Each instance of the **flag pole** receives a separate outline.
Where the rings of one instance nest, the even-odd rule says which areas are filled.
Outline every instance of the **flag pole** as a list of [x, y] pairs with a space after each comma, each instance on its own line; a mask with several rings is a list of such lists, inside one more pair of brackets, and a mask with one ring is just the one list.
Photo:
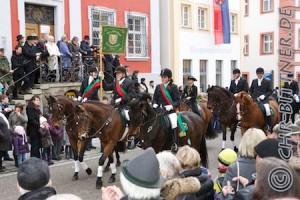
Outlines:
[[[102, 59], [103, 55], [102, 48], [102, 44], [103, 40], [102, 35], [102, 14], [100, 11], [100, 15], [99, 32], [99, 40], [100, 38], [99, 43], [99, 62], [100, 66], [99, 67], [100, 73], [103, 73], [103, 63]], [[99, 78], [101, 79], [100, 82], [100, 102], [104, 101], [103, 100], [103, 78]]]

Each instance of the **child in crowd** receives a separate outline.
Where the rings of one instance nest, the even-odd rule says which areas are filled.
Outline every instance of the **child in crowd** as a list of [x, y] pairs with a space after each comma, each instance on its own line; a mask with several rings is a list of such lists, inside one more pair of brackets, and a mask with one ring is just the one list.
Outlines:
[[219, 175], [214, 182], [214, 188], [217, 193], [221, 192], [222, 190], [222, 184], [227, 170], [229, 165], [237, 161], [237, 155], [235, 151], [231, 149], [227, 148], [226, 148], [219, 153], [218, 157], [219, 165], [218, 167]]
[[65, 125], [64, 127], [64, 133], [65, 149], [65, 159], [72, 159], [74, 158], [73, 153], [73, 151], [70, 144], [69, 137], [67, 134], [66, 130], [65, 129]]
[[40, 122], [40, 127], [39, 131], [41, 135], [42, 151], [42, 159], [49, 163], [47, 164], [50, 165], [54, 164], [52, 160], [52, 151], [53, 143], [50, 132], [50, 126], [46, 118], [42, 116], [41, 116], [39, 120]]
[[13, 143], [14, 148], [13, 153], [16, 157], [17, 159], [17, 163], [16, 167], [17, 167], [26, 160], [26, 153], [29, 153], [29, 147], [26, 134], [24, 127], [20, 126], [17, 126], [14, 128]]

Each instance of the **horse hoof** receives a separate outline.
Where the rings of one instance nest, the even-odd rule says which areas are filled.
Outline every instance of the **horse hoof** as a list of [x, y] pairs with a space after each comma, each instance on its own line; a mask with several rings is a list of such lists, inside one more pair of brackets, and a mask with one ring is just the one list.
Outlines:
[[108, 182], [108, 183], [112, 183], [116, 182], [116, 178], [114, 177], [110, 177], [109, 181]]
[[96, 189], [101, 189], [103, 184], [102, 180], [97, 180], [96, 183]]
[[237, 154], [238, 152], [238, 148], [236, 147], [234, 147], [234, 150]]
[[92, 170], [89, 168], [87, 168], [86, 171], [87, 174], [90, 175], [92, 174]]
[[121, 166], [121, 162], [118, 160], [116, 164], [116, 168], [117, 167]]
[[78, 180], [78, 175], [73, 175], [72, 179], [73, 181]]
[[103, 171], [104, 172], [109, 172], [109, 166], [106, 166]]

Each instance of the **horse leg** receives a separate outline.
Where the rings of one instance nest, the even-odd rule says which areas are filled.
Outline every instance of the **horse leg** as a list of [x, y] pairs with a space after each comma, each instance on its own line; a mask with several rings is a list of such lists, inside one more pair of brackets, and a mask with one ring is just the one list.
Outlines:
[[226, 149], [225, 148], [226, 138], [226, 126], [222, 125], [223, 141], [222, 142], [222, 150]]
[[116, 148], [115, 152], [116, 158], [117, 159], [116, 166], [119, 167], [121, 165], [120, 156], [118, 151]]
[[91, 167], [90, 169], [87, 164], [83, 161], [84, 155], [85, 150], [88, 144], [88, 140], [84, 141], [79, 141], [79, 146], [80, 150], [79, 157], [79, 161], [82, 167], [86, 172], [89, 175], [93, 174], [92, 173]]
[[238, 150], [238, 147], [237, 149], [236, 145], [234, 141], [235, 137], [234, 138], [236, 130], [236, 126], [234, 125], [232, 125], [231, 130], [231, 134], [230, 138], [232, 142], [234, 149], [234, 150], [237, 154]]
[[112, 154], [107, 158], [109, 158], [110, 168], [112, 173], [109, 179], [108, 183], [114, 183], [116, 180], [115, 176], [117, 171], [116, 168], [116, 163], [114, 161], [113, 154]]
[[96, 185], [96, 189], [101, 189], [103, 184], [102, 178], [103, 174], [103, 166], [105, 161], [107, 157], [104, 153], [103, 153], [99, 159], [99, 163], [97, 176]]
[[[104, 169], [103, 172], [108, 172], [109, 170], [110, 164], [108, 161], [107, 164]], [[101, 151], [103, 154], [103, 149], [104, 149], [103, 145], [101, 145]]]
[[70, 143], [73, 151], [74, 157], [74, 167], [75, 171], [73, 176], [72, 179], [73, 180], [78, 180], [78, 174], [80, 170], [80, 166], [78, 158], [78, 152], [77, 145], [77, 141], [73, 139], [69, 138]]

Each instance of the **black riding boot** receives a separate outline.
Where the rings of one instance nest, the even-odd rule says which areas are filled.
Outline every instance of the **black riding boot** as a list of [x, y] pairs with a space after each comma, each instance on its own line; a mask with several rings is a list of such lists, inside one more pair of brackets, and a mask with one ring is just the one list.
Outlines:
[[128, 143], [127, 148], [128, 149], [132, 150], [133, 149], [136, 147], [135, 143], [134, 139], [135, 140], [134, 136], [130, 136], [128, 139]]
[[177, 128], [173, 129], [172, 130], [172, 136], [173, 144], [171, 148], [171, 152], [173, 153], [177, 153], [178, 149], [178, 137]]
[[271, 116], [266, 116], [266, 129], [268, 132], [272, 132], [272, 125]]

